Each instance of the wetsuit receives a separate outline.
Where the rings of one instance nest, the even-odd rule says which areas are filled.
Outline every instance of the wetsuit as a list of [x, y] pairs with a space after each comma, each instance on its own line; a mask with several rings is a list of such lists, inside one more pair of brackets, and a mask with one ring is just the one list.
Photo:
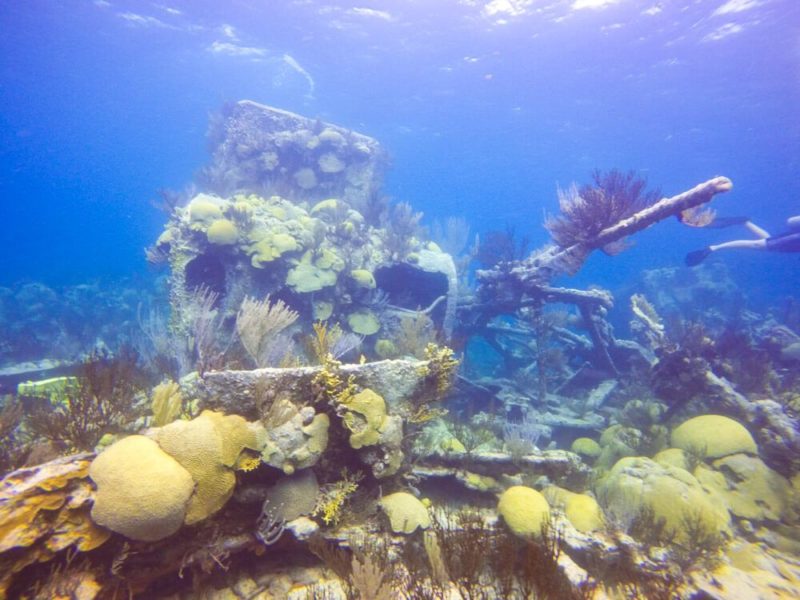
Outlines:
[[769, 251], [791, 253], [796, 252], [800, 252], [800, 231], [796, 230], [792, 230], [783, 234], [766, 238], [766, 245], [765, 249]]

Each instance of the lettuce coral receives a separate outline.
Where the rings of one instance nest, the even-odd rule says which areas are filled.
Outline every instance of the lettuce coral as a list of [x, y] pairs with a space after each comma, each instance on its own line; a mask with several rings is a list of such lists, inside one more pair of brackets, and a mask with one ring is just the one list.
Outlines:
[[341, 405], [347, 409], [342, 420], [351, 433], [349, 442], [352, 448], [357, 449], [366, 446], [378, 444], [382, 427], [387, 416], [385, 402], [382, 396], [370, 389], [366, 389], [351, 397]]
[[371, 310], [367, 309], [360, 309], [348, 315], [347, 320], [348, 325], [352, 331], [358, 334], [367, 336], [377, 333], [380, 329], [381, 325], [379, 320]]
[[295, 292], [308, 293], [318, 291], [326, 287], [333, 286], [336, 284], [337, 276], [335, 272], [327, 269], [322, 269], [309, 263], [302, 262], [290, 270], [286, 280], [287, 285], [293, 288]]

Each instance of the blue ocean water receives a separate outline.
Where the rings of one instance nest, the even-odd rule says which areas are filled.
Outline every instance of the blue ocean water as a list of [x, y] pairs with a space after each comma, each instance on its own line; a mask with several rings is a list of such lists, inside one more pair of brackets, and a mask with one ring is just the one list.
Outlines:
[[[633, 169], [668, 196], [721, 173], [733, 179], [735, 190], [716, 202], [720, 214], [747, 214], [768, 230], [780, 230], [785, 217], [800, 212], [800, 6], [792, 0], [641, 1], [637, 0], [501, 0], [344, 2], [203, 2], [47, 1], [5, 2], [0, 9], [0, 208], [1, 285], [29, 278], [55, 285], [146, 271], [142, 250], [157, 236], [165, 217], [149, 204], [160, 188], [184, 189], [207, 158], [204, 138], [208, 116], [226, 101], [247, 98], [351, 127], [378, 138], [393, 156], [385, 192], [425, 213], [426, 220], [463, 214], [477, 233], [510, 225], [537, 245], [547, 241], [542, 215], [557, 211], [556, 186], [587, 181], [592, 168]], [[596, 255], [574, 284], [619, 285], [645, 268], [680, 265], [687, 251], [730, 236], [732, 232], [695, 231], [669, 221], [637, 237], [637, 247], [613, 259]], [[726, 256], [738, 281], [763, 302], [797, 289], [798, 257], [732, 252]]]

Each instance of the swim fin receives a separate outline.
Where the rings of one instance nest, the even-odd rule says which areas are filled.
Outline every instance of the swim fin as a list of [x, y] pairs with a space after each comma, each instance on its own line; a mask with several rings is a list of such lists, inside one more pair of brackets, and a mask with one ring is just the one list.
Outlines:
[[688, 253], [685, 258], [685, 264], [690, 267], [698, 265], [710, 255], [712, 251], [709, 247], [708, 247]]

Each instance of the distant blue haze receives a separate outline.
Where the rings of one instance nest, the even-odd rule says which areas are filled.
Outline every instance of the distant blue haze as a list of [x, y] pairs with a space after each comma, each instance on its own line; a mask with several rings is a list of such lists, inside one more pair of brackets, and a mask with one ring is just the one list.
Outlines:
[[[557, 210], [556, 186], [586, 181], [593, 167], [634, 169], [669, 196], [721, 173], [732, 179], [736, 189], [716, 202], [720, 214], [748, 214], [768, 230], [780, 230], [784, 217], [800, 213], [800, 6], [795, 0], [640, 1], [404, 0], [350, 3], [309, 1], [152, 2], [27, 0], [2, 2], [0, 17], [0, 286], [30, 278], [54, 285], [147, 272], [142, 249], [155, 239], [166, 217], [150, 205], [159, 188], [183, 189], [206, 160], [205, 133], [208, 116], [226, 101], [248, 98], [353, 128], [378, 138], [394, 157], [385, 192], [434, 218], [463, 214], [478, 233], [512, 224], [539, 245], [546, 241], [542, 215]], [[571, 284], [619, 287], [647, 268], [681, 266], [685, 252], [743, 232], [689, 230], [672, 221], [637, 236], [636, 246], [618, 257], [595, 256]], [[767, 302], [798, 289], [800, 257], [731, 253], [722, 257], [757, 302]]]

